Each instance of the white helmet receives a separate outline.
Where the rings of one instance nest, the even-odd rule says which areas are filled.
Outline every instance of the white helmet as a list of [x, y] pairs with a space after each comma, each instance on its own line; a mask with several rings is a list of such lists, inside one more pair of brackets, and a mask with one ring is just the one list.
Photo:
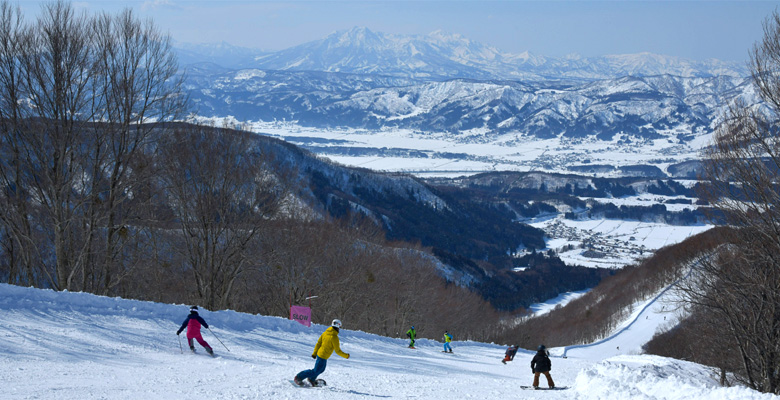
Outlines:
[[334, 319], [331, 326], [336, 328], [339, 329], [342, 327], [342, 322], [338, 319]]

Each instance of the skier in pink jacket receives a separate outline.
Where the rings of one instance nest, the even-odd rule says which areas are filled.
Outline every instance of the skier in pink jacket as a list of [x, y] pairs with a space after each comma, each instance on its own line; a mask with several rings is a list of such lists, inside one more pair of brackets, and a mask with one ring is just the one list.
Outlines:
[[178, 336], [186, 327], [187, 331], [187, 337], [189, 346], [192, 352], [195, 352], [193, 341], [193, 339], [196, 339], [200, 345], [204, 347], [209, 354], [213, 356], [214, 354], [213, 350], [209, 344], [203, 339], [200, 331], [201, 325], [202, 325], [208, 329], [208, 325], [203, 318], [198, 315], [198, 307], [193, 305], [190, 309], [190, 313], [182, 324], [177, 333]]

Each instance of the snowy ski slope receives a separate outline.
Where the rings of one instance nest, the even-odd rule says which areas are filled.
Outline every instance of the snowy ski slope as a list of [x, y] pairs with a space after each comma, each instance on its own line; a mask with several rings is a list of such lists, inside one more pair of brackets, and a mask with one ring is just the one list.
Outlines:
[[[204, 330], [204, 338], [215, 348], [218, 358], [181, 351], [176, 332], [189, 307], [19, 287], [0, 284], [0, 378], [4, 384], [0, 397], [4, 399], [366, 399], [376, 398], [471, 399], [521, 398], [528, 399], [775, 399], [744, 388], [719, 388], [706, 368], [692, 363], [650, 356], [610, 354], [619, 340], [621, 349], [632, 352], [630, 343], [645, 340], [630, 329], [619, 334], [617, 339], [585, 349], [568, 349], [568, 358], [558, 357], [564, 349], [553, 349], [553, 376], [558, 386], [569, 386], [568, 391], [522, 391], [518, 386], [531, 384], [530, 351], [520, 351], [513, 362], [502, 365], [503, 345], [458, 341], [457, 326], [449, 329], [455, 335], [454, 354], [442, 354], [440, 342], [420, 339], [417, 350], [407, 349], [405, 339], [390, 338], [349, 330], [349, 320], [340, 334], [343, 350], [351, 354], [349, 361], [333, 355], [323, 376], [330, 384], [324, 388], [296, 388], [288, 381], [299, 371], [314, 366], [310, 354], [323, 326], [308, 328], [286, 319], [225, 311], [201, 313], [214, 331]], [[646, 312], [659, 312], [649, 306], [634, 320], [647, 322], [641, 329], [655, 329], [648, 323], [658, 318], [642, 319]], [[214, 333], [230, 349], [229, 353], [215, 338]], [[418, 330], [431, 335], [420, 322]]]

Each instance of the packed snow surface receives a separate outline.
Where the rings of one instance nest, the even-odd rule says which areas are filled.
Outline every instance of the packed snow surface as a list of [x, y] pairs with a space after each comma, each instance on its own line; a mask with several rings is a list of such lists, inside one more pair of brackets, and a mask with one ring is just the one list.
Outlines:
[[590, 290], [581, 290], [583, 291], [565, 292], [556, 297], [543, 302], [534, 304], [529, 307], [529, 309], [536, 317], [550, 312], [560, 305], [562, 307], [571, 301], [576, 299], [587, 293]]
[[[453, 354], [442, 354], [441, 342], [420, 339], [416, 350], [406, 348], [406, 340], [350, 330], [347, 319], [340, 335], [342, 349], [351, 355], [348, 361], [334, 354], [321, 378], [329, 382], [326, 388], [297, 388], [289, 382], [297, 372], [314, 367], [310, 354], [319, 335], [327, 326], [315, 325], [309, 328], [287, 319], [226, 311], [212, 312], [200, 309], [211, 330], [203, 329], [205, 339], [214, 347], [218, 357], [209, 357], [199, 346], [197, 355], [181, 350], [176, 331], [186, 316], [189, 307], [19, 287], [0, 284], [0, 378], [4, 384], [2, 399], [301, 399], [413, 398], [428, 399], [494, 399], [498, 398], [551, 399], [774, 399], [778, 397], [738, 387], [720, 388], [707, 368], [692, 363], [644, 355], [619, 355], [604, 359], [595, 347], [579, 358], [573, 350], [566, 359], [556, 356], [563, 349], [552, 349], [552, 374], [557, 386], [569, 386], [565, 391], [524, 391], [519, 386], [531, 384], [530, 362], [533, 352], [521, 350], [512, 363], [500, 364], [505, 349], [503, 345], [458, 340], [457, 326], [449, 329], [455, 337]], [[426, 332], [422, 320], [417, 327], [421, 335], [440, 336], [439, 332]], [[322, 316], [318, 319], [329, 319], [337, 316]]]

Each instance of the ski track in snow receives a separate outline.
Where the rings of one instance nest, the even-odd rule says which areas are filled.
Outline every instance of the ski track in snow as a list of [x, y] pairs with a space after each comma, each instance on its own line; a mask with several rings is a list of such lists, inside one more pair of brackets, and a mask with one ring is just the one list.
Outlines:
[[[4, 384], [2, 399], [267, 399], [375, 399], [394, 398], [427, 399], [493, 399], [500, 398], [547, 399], [776, 399], [744, 388], [719, 388], [706, 368], [692, 363], [650, 356], [606, 354], [605, 349], [614, 347], [614, 342], [589, 347], [586, 355], [571, 349], [566, 359], [559, 356], [564, 349], [551, 349], [555, 384], [571, 388], [559, 391], [522, 391], [518, 386], [531, 384], [530, 361], [534, 352], [521, 350], [512, 363], [501, 365], [505, 346], [457, 340], [457, 328], [449, 329], [454, 333], [453, 354], [442, 354], [441, 342], [419, 339], [417, 350], [406, 349], [406, 339], [385, 337], [349, 330], [347, 320], [340, 336], [343, 351], [351, 354], [349, 361], [335, 355], [329, 359], [326, 372], [321, 376], [329, 385], [321, 388], [296, 388], [289, 382], [297, 372], [314, 366], [310, 355], [318, 336], [326, 327], [318, 324], [308, 328], [284, 318], [259, 316], [228, 311], [200, 311], [212, 330], [203, 329], [203, 334], [218, 356], [212, 359], [197, 344], [198, 354], [189, 353], [184, 332], [179, 339], [175, 334], [189, 307], [19, 287], [0, 284], [0, 378]], [[633, 326], [654, 330], [661, 316], [656, 300], [635, 314]], [[617, 334], [621, 349], [639, 346], [643, 339], [628, 333]], [[424, 326], [417, 326], [423, 334], [439, 336], [424, 330]]]

